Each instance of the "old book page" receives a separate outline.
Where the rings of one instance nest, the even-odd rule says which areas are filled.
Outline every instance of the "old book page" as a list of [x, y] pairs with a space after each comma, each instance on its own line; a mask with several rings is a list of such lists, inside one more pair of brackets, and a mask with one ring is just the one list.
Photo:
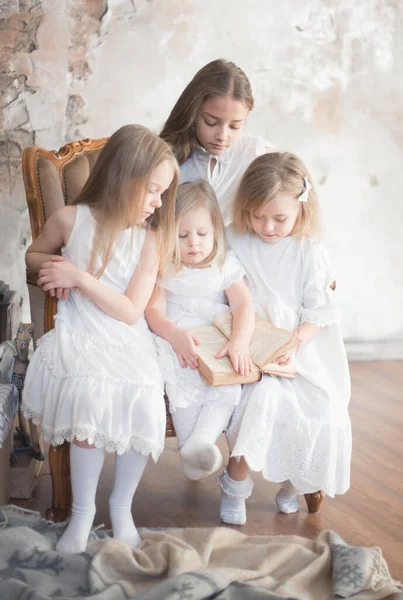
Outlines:
[[[273, 324], [257, 315], [255, 315], [256, 322], [254, 331], [250, 345], [250, 352], [252, 360], [263, 372], [279, 375], [283, 373], [295, 372], [288, 367], [280, 367], [278, 364], [272, 365], [274, 360], [294, 347], [299, 343], [296, 337], [292, 332], [277, 328]], [[232, 313], [221, 313], [214, 318], [214, 324], [229, 340], [232, 333]]]
[[261, 378], [261, 373], [258, 367], [254, 366], [249, 376], [243, 376], [235, 372], [228, 356], [216, 360], [215, 356], [222, 348], [228, 340], [215, 326], [202, 326], [200, 327], [187, 328], [190, 332], [198, 337], [200, 344], [196, 349], [198, 356], [199, 370], [204, 377], [213, 386], [249, 383], [257, 381]]

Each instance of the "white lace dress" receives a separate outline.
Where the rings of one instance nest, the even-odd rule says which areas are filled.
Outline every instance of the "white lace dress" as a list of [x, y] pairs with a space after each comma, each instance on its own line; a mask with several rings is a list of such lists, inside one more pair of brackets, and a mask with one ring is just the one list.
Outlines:
[[[242, 177], [251, 162], [257, 157], [265, 153], [268, 147], [274, 149], [273, 145], [263, 137], [244, 134], [237, 141], [220, 156], [211, 155], [199, 146], [180, 167], [181, 175], [180, 183], [191, 182], [199, 178], [207, 181], [212, 185], [218, 200], [225, 224], [231, 223], [231, 211], [236, 192]], [[211, 171], [211, 163], [214, 159], [215, 165]]]
[[265, 375], [259, 383], [244, 386], [241, 403], [234, 412], [227, 434], [233, 456], [244, 456], [250, 468], [255, 471], [262, 471], [265, 479], [277, 482], [290, 480], [297, 489], [306, 493], [322, 490], [330, 496], [346, 492], [350, 484], [351, 427], [348, 411], [350, 396], [350, 381], [348, 365], [339, 323], [339, 315], [334, 303], [334, 293], [329, 286], [335, 278], [326, 250], [313, 240], [287, 237], [272, 245], [266, 243], [255, 234], [238, 236], [230, 226], [227, 230], [227, 240], [247, 272], [246, 279], [253, 298], [256, 312], [284, 329], [295, 330], [302, 322], [315, 323], [322, 328], [313, 340], [299, 351], [295, 358], [297, 374], [295, 381]]
[[[23, 408], [25, 415], [42, 425], [45, 438], [54, 446], [77, 437], [79, 441], [87, 440], [95, 445], [120, 454], [132, 449], [157, 459], [164, 446], [166, 420], [162, 378], [159, 368], [156, 344], [143, 316], [130, 326], [108, 315], [78, 291], [72, 289], [68, 301], [59, 300], [55, 328], [42, 337], [29, 366], [25, 382], [23, 397]], [[136, 227], [124, 231], [118, 240], [115, 253], [99, 281], [118, 292], [124, 293], [138, 263], [145, 237], [146, 230]], [[87, 267], [96, 223], [88, 207], [78, 205], [75, 223], [67, 244], [62, 250], [62, 254], [83, 270]]]
[[[192, 268], [184, 267], [182, 273], [177, 277], [166, 278], [158, 284], [166, 290], [167, 315], [170, 320], [178, 326], [183, 328], [207, 325], [212, 325], [214, 316], [222, 312], [230, 311], [224, 291], [233, 283], [243, 279], [244, 270], [232, 251], [228, 253], [221, 269], [216, 263], [206, 268]], [[192, 406], [202, 406], [208, 403], [223, 403], [236, 406], [240, 399], [241, 389], [240, 385], [222, 386], [216, 387], [209, 385], [197, 370], [181, 367], [176, 355], [171, 346], [168, 342], [158, 337], [160, 365], [165, 381], [171, 412], [179, 408], [186, 408]]]

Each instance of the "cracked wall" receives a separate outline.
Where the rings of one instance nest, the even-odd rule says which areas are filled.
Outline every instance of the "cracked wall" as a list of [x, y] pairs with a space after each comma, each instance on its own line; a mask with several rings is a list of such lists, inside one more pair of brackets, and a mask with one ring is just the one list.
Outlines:
[[397, 70], [403, 59], [403, 6], [394, 0], [317, 0], [276, 2], [264, 0], [224, 0], [210, 4], [200, 0], [69, 0], [3, 0], [0, 4], [1, 86], [0, 183], [1, 237], [0, 278], [11, 284], [26, 307], [23, 254], [30, 233], [20, 167], [22, 148], [34, 144], [54, 149], [73, 139], [107, 136], [124, 123], [138, 122], [158, 131], [185, 84], [204, 63], [221, 56], [236, 61], [251, 78], [257, 104], [248, 121], [248, 131], [266, 136], [280, 148], [297, 152], [310, 167], [317, 185], [322, 208], [325, 241], [330, 250], [338, 273], [339, 301], [343, 315], [345, 337], [349, 339], [403, 339], [403, 281], [401, 235], [403, 204], [400, 198], [403, 133], [403, 82]]

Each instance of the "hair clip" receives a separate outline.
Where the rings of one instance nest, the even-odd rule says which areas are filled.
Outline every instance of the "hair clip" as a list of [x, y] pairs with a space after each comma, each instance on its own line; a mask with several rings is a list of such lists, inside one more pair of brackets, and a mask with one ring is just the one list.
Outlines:
[[308, 202], [309, 192], [312, 188], [312, 187], [308, 180], [307, 176], [305, 176], [304, 179], [304, 189], [298, 198], [299, 201], [304, 202]]

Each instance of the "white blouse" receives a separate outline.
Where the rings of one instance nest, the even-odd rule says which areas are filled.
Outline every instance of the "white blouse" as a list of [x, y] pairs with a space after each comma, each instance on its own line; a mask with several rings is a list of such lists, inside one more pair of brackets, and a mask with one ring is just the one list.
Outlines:
[[[208, 181], [215, 191], [226, 226], [231, 222], [231, 209], [234, 198], [242, 177], [250, 163], [257, 157], [265, 153], [267, 147], [276, 148], [263, 137], [244, 135], [220, 156], [211, 155], [199, 146], [186, 161], [180, 166], [181, 172], [180, 183], [191, 182], [199, 178]], [[211, 162], [214, 158], [216, 162], [212, 171]]]

